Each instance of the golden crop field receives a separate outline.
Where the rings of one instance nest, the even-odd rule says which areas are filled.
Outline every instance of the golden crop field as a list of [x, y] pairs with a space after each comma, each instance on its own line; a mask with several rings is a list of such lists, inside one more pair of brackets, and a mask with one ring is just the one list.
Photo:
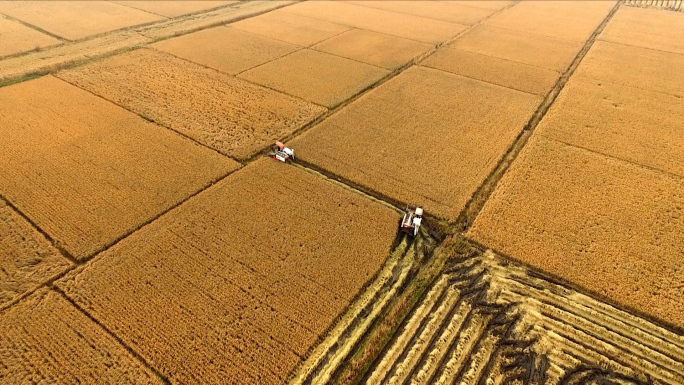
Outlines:
[[[284, 167], [271, 159], [264, 159], [243, 169], [189, 201], [168, 216], [123, 241], [59, 283], [68, 296], [85, 308], [174, 381], [216, 383], [232, 382], [275, 383], [281, 382], [319, 336], [382, 265], [394, 238], [398, 213], [300, 168]], [[177, 352], [172, 355], [166, 354], [171, 348]]]
[[[538, 128], [539, 134], [566, 143], [684, 177], [684, 164], [679, 160], [684, 159], [684, 132], [681, 128], [681, 116], [684, 116], [684, 100], [671, 95], [619, 85], [595, 79], [575, 75], [566, 86], [556, 102]], [[655, 109], [659, 114], [652, 114]]]
[[47, 239], [35, 229], [13, 209], [0, 200], [0, 261], [2, 268], [0, 272], [0, 308], [66, 270], [71, 264], [68, 260], [61, 256], [58, 250], [51, 245]]
[[113, 337], [103, 330], [55, 290], [41, 289], [20, 303], [0, 314], [0, 364], [1, 382], [11, 384], [34, 383], [66, 384], [73, 383], [114, 383], [159, 384], [165, 383], [155, 373], [144, 366]]
[[28, 51], [40, 49], [49, 46], [55, 45], [61, 43], [58, 39], [31, 29], [15, 21], [0, 17], [0, 58], [11, 55], [17, 54]]
[[684, 325], [684, 288], [681, 283], [682, 260], [681, 247], [684, 243], [684, 179], [623, 162], [539, 136], [529, 143], [484, 208], [468, 234], [479, 242], [514, 258], [575, 283], [621, 304], [680, 326]]
[[363, 384], [680, 385], [684, 383], [684, 107], [684, 8], [682, 0], [427, 0], [119, 1], [0, 1], [0, 384], [206, 384], [359, 385]]
[[[279, 138], [291, 133], [324, 112], [324, 108], [262, 88], [155, 50], [141, 49], [58, 74], [59, 77], [138, 113], [165, 126], [178, 131], [222, 153], [240, 158], [248, 158]], [[136, 71], [142, 65], [145, 71]]]
[[77, 259], [87, 258], [180, 201], [184, 197], [197, 191], [239, 167], [237, 163], [146, 121], [134, 114], [52, 76], [47, 76], [0, 89], [1, 142], [0, 163], [8, 167], [0, 176], [0, 193], [13, 203]]
[[[308, 49], [303, 49], [240, 74], [238, 78], [247, 80], [315, 103], [330, 108], [334, 107], [362, 90], [388, 74], [388, 70], [344, 58]], [[312, 72], [318, 76], [311, 78]]]
[[298, 50], [299, 46], [294, 45], [236, 29], [221, 26], [214, 28], [208, 29], [171, 39], [162, 41], [153, 45], [154, 48], [173, 55], [229, 74], [234, 75], [284, 56]]
[[[407, 71], [372, 91], [346, 108], [295, 139], [292, 144], [302, 159], [398, 201], [423, 205], [429, 213], [453, 220], [462, 209], [470, 196], [491, 170], [525, 124], [540, 101], [540, 97], [424, 67], [417, 67]], [[345, 153], [344, 157], [336, 156], [341, 152]]]
[[107, 1], [22, 1], [12, 2], [8, 1], [0, 3], [0, 13], [4, 14], [71, 41], [80, 39], [122, 28], [163, 20], [164, 17]]

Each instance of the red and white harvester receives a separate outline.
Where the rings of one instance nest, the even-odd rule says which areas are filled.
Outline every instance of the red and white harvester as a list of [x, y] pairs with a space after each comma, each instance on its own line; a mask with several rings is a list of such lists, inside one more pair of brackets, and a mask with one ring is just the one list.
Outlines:
[[401, 222], [400, 229], [403, 232], [415, 237], [417, 236], [419, 229], [421, 225], [423, 214], [423, 209], [420, 207], [412, 208], [407, 205], [406, 211]]
[[282, 162], [287, 162], [288, 158], [294, 160], [295, 156], [294, 154], [294, 150], [287, 147], [285, 147], [283, 143], [278, 141], [271, 148], [267, 155], [268, 156]]

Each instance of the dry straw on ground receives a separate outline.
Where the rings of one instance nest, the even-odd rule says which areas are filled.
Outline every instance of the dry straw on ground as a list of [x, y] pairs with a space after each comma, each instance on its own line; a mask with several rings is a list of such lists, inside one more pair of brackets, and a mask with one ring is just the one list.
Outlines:
[[237, 167], [237, 163], [159, 126], [150, 123], [130, 112], [52, 76], [0, 88], [0, 163], [6, 167], [0, 175], [0, 193], [4, 196], [77, 259], [88, 257]]
[[324, 108], [243, 81], [233, 77], [163, 53], [148, 49], [140, 49], [60, 73], [59, 77], [64, 79], [190, 137], [225, 154], [241, 158], [248, 158], [278, 139], [295, 131], [324, 112]]
[[68, 295], [175, 382], [234, 383], [281, 383], [310, 347], [382, 265], [394, 239], [399, 216], [395, 211], [305, 170], [268, 159], [262, 159], [237, 172], [121, 242], [58, 284]]
[[684, 243], [684, 179], [637, 166], [541, 137], [533, 137], [495, 191], [476, 220], [468, 235], [485, 245], [642, 312], [680, 326], [684, 326], [684, 288], [681, 281], [684, 264], [681, 247]]
[[454, 220], [471, 195], [486, 177], [528, 120], [540, 101], [539, 97], [441, 71], [422, 67], [410, 69], [370, 92], [293, 141], [299, 157], [304, 160], [398, 201], [424, 205], [428, 213]]

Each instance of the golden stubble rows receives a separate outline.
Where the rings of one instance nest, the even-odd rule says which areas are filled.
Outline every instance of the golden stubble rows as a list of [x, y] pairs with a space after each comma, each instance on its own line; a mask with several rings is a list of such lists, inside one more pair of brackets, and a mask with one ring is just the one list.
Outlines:
[[398, 215], [395, 211], [302, 169], [263, 158], [230, 176], [124, 240], [57, 284], [65, 292], [152, 364], [175, 381], [214, 383], [280, 383], [369, 279], [373, 277], [386, 258], [395, 235]]

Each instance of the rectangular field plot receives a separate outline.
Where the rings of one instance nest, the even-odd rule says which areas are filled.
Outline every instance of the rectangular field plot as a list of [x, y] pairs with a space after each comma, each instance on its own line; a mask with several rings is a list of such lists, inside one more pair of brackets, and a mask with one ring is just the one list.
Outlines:
[[611, 20], [606, 26], [599, 38], [601, 40], [682, 54], [684, 54], [684, 39], [680, 38], [684, 35], [684, 12], [670, 12], [659, 9], [628, 7], [623, 6], [619, 9]]
[[283, 8], [283, 12], [295, 14], [345, 25], [356, 28], [397, 36], [422, 42], [435, 44], [445, 41], [466, 29], [466, 25], [425, 18], [417, 16], [393, 12], [334, 1], [315, 1], [306, 2]]
[[505, 29], [534, 33], [546, 36], [582, 42], [587, 40], [608, 14], [615, 4], [615, 1], [581, 1], [522, 1], [485, 21], [485, 24]]
[[293, 44], [304, 46], [309, 46], [317, 43], [351, 29], [350, 27], [344, 26], [326, 21], [306, 17], [275, 10], [259, 16], [249, 18], [229, 25], [229, 27], [279, 40]]
[[388, 74], [388, 70], [332, 55], [308, 49], [304, 49], [240, 74], [239, 77], [307, 100], [331, 108], [356, 94]]
[[445, 1], [387, 1], [389, 0], [373, 1], [367, 0], [365, 1], [348, 1], [352, 4], [412, 15], [461, 24], [472, 25], [492, 14], [494, 10], [457, 4]]
[[575, 75], [566, 85], [556, 101], [539, 125], [537, 132], [545, 136], [567, 143], [671, 173], [684, 177], [684, 131], [681, 126], [684, 115], [684, 101], [680, 98], [665, 94], [633, 88]]
[[45, 289], [41, 289], [0, 314], [0, 379], [7, 384], [93, 384], [97, 383], [136, 384], [164, 384], [163, 380], [139, 361], [112, 337], [55, 291]]
[[543, 96], [554, 86], [561, 73], [555, 71], [513, 61], [447, 47], [436, 52], [420, 63], [425, 66], [445, 71], [520, 91]]
[[207, 29], [175, 38], [162, 41], [153, 45], [154, 48], [205, 66], [210, 67], [234, 75], [290, 53], [301, 47], [236, 29], [219, 26], [219, 27]]
[[673, 95], [677, 97], [684, 97], [684, 76], [680, 76], [684, 71], [684, 55], [650, 49], [600, 41], [596, 41], [583, 60], [575, 74], [582, 75], [605, 81], [643, 89], [656, 91]]
[[204, 11], [238, 2], [239, 1], [208, 1], [202, 0], [180, 1], [179, 0], [169, 1], [162, 0], [146, 1], [137, 0], [135, 1], [112, 1], [115, 3], [145, 11], [151, 13], [167, 17], [176, 17], [188, 14]]
[[232, 383], [269, 384], [282, 383], [309, 348], [343, 310], [366, 282], [374, 276], [388, 255], [395, 236], [399, 215], [392, 209], [300, 168], [262, 158], [191, 199], [165, 216], [127, 238], [58, 282], [59, 287], [175, 383]]
[[76, 40], [122, 28], [164, 20], [164, 17], [121, 5], [105, 1], [26, 1], [16, 2], [2, 1], [0, 5], [0, 12], [26, 23], [33, 25], [53, 34], [69, 40]]
[[682, 284], [684, 232], [684, 179], [641, 167], [541, 137], [533, 136], [487, 202], [467, 235], [487, 246], [597, 293], [621, 304], [679, 326], [684, 326], [684, 288]]
[[409, 61], [432, 48], [429, 44], [379, 33], [355, 29], [353, 29], [326, 40], [312, 47], [315, 50], [328, 53], [388, 69], [394, 69], [408, 63]]
[[51, 76], [0, 88], [0, 164], [4, 165], [0, 178], [0, 193], [4, 196], [76, 258], [81, 259], [91, 255], [215, 180], [236, 169], [240, 165], [168, 130], [147, 122], [136, 115], [87, 92]]
[[325, 108], [251, 84], [235, 78], [167, 54], [147, 49], [140, 49], [57, 74], [57, 76], [127, 108], [165, 126], [182, 133], [224, 154], [243, 159], [252, 156], [276, 140], [290, 134], [323, 113]]
[[8, 20], [0, 15], [0, 57], [11, 55], [59, 44], [60, 40], [48, 35], [39, 32], [12, 20]]
[[22, 295], [66, 270], [72, 263], [62, 257], [57, 249], [51, 246], [49, 242], [18, 213], [1, 201], [0, 203], [0, 307], [16, 299]]
[[537, 96], [508, 89], [445, 72], [422, 67], [409, 69], [356, 101], [295, 139], [292, 144], [297, 150], [297, 157], [400, 202], [424, 205], [427, 213], [454, 220], [472, 194], [491, 171], [542, 100]]
[[456, 39], [449, 47], [503, 59], [540, 67], [561, 72], [567, 68], [584, 45], [578, 42], [538, 35], [534, 33], [502, 29], [481, 24]]

